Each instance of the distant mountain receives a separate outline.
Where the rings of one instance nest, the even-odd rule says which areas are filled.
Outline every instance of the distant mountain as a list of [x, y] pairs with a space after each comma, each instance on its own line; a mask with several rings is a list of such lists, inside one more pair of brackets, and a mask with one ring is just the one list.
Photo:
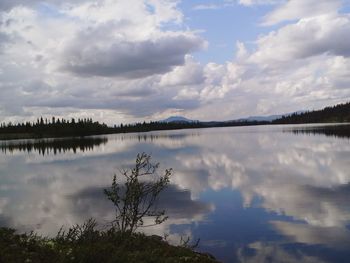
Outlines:
[[160, 121], [160, 122], [165, 123], [194, 123], [199, 122], [198, 120], [194, 120], [188, 119], [182, 116], [172, 116], [168, 118]]
[[350, 122], [350, 101], [349, 103], [334, 105], [336, 106], [327, 107], [321, 110], [310, 111], [301, 113], [295, 113], [288, 116], [284, 116], [280, 118], [273, 121], [272, 123], [277, 124], [287, 124], [310, 123], [333, 123], [340, 122], [338, 123], [346, 122]]

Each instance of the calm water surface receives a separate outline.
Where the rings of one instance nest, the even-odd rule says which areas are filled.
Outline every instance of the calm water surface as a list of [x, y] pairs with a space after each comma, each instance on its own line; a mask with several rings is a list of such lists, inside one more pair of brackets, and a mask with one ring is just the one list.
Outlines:
[[223, 262], [350, 262], [350, 138], [344, 130], [316, 126], [261, 126], [257, 127], [244, 127], [152, 132], [148, 133], [115, 135], [74, 140], [31, 140], [0, 142], [0, 226], [10, 226], [24, 231], [33, 230], [46, 235], [53, 235], [62, 225], [69, 226], [94, 216], [102, 225], [113, 219], [113, 208], [103, 195], [103, 189], [110, 185], [112, 177], [119, 169], [132, 166], [137, 153], [144, 152], [152, 154], [153, 160], [161, 163], [160, 170], [171, 167], [175, 170], [170, 187], [162, 194], [159, 206], [167, 209], [169, 221], [146, 232], [161, 235], [166, 234], [171, 242], [179, 242], [181, 235], [201, 239], [198, 250], [210, 252]]

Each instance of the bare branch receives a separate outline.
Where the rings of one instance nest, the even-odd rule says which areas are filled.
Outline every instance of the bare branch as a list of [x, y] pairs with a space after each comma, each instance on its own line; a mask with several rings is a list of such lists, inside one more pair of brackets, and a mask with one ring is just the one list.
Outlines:
[[[157, 225], [162, 223], [168, 218], [165, 214], [165, 210], [158, 210], [156, 205], [158, 200], [159, 194], [166, 188], [170, 181], [170, 177], [172, 173], [172, 169], [166, 169], [164, 175], [150, 181], [140, 181], [140, 177], [151, 176], [157, 176], [157, 170], [159, 167], [159, 163], [151, 164], [151, 156], [144, 153], [142, 153], [137, 155], [134, 168], [128, 170], [126, 169], [119, 170], [121, 176], [127, 180], [121, 188], [117, 181], [117, 175], [114, 175], [112, 185], [109, 189], [105, 189], [104, 192], [109, 200], [111, 200], [116, 208], [116, 214], [115, 219], [112, 223], [120, 231], [124, 233], [131, 233], [140, 227], [145, 227]], [[154, 217], [154, 224], [144, 225], [144, 217]]]

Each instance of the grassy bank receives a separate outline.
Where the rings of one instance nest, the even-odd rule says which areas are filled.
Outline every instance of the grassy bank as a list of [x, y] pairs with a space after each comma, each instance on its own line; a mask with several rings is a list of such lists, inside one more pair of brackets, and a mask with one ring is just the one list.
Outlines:
[[52, 262], [50, 263], [77, 262], [91, 263], [100, 262], [160, 262], [164, 263], [181, 262], [217, 262], [212, 256], [204, 254], [200, 254], [187, 247], [170, 245], [159, 236], [147, 236], [143, 234], [137, 233], [129, 235], [122, 234], [114, 230], [102, 231], [97, 230], [93, 227], [85, 225], [73, 227], [68, 232], [59, 232], [55, 238], [47, 238], [36, 235], [32, 233], [28, 234], [17, 234], [14, 229], [0, 228], [0, 262]]

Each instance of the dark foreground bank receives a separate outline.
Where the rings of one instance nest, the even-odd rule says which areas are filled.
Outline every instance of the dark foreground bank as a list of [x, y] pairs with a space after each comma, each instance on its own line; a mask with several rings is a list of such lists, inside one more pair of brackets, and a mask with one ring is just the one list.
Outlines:
[[65, 232], [59, 232], [55, 238], [46, 238], [38, 236], [33, 233], [21, 234], [17, 234], [14, 229], [4, 228], [0, 228], [0, 262], [5, 262], [9, 263], [16, 262], [53, 262], [51, 263], [72, 262], [92, 263], [99, 262], [119, 262], [123, 263], [130, 262], [160, 262], [164, 263], [191, 262], [218, 262], [210, 255], [197, 253], [187, 245], [177, 246], [171, 245], [158, 236], [148, 236], [139, 233], [126, 236], [112, 229], [105, 231], [96, 230], [94, 226], [88, 223], [82, 226], [77, 226], [72, 228]]

